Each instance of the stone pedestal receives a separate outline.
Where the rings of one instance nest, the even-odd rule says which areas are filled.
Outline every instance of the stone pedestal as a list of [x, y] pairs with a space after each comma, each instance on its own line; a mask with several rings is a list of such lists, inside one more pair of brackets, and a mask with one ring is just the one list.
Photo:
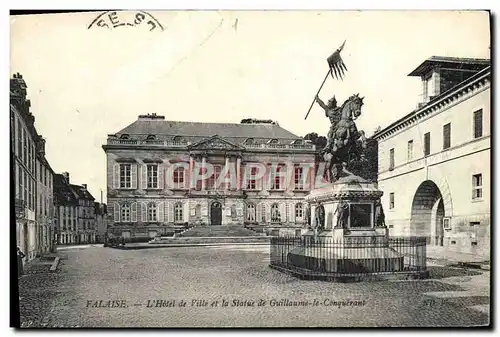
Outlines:
[[404, 256], [389, 246], [388, 231], [386, 227], [376, 227], [376, 210], [383, 192], [378, 190], [375, 184], [367, 181], [357, 176], [347, 173], [337, 181], [324, 187], [313, 190], [305, 199], [311, 206], [312, 225], [313, 229], [303, 233], [301, 247], [296, 247], [288, 253], [287, 264], [302, 270], [308, 270], [318, 273], [357, 274], [396, 272], [403, 271], [404, 267]]

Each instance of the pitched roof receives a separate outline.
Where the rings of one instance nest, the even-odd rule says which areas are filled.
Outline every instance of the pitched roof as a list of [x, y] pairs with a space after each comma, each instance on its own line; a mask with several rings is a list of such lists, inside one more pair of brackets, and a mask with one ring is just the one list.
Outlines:
[[210, 137], [216, 135], [226, 138], [264, 138], [269, 139], [273, 138], [280, 139], [296, 139], [300, 137], [283, 128], [278, 125], [267, 123], [257, 124], [218, 123], [189, 122], [160, 120], [151, 120], [139, 119], [134, 122], [117, 133], [117, 135], [127, 134], [132, 135], [149, 135], [147, 134], [170, 136], [193, 136]]
[[79, 198], [93, 201], [95, 199], [86, 188], [83, 187], [83, 186], [71, 184], [70, 186], [71, 188], [77, 196]]
[[54, 174], [54, 186], [53, 191], [55, 199], [55, 203], [61, 205], [74, 205], [78, 204], [77, 197], [73, 191], [65, 178], [62, 174]]

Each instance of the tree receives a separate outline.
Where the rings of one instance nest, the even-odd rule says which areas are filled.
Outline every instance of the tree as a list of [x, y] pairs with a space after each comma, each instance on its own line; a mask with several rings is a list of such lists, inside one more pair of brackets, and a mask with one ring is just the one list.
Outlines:
[[327, 143], [327, 138], [323, 136], [318, 136], [318, 134], [314, 132], [313, 133], [309, 133], [304, 136], [304, 140], [308, 140], [311, 141], [315, 146], [316, 144], [316, 149], [320, 150], [324, 148]]
[[362, 150], [360, 159], [351, 160], [348, 170], [354, 174], [359, 176], [367, 180], [372, 182], [376, 182], [378, 178], [378, 142], [373, 138], [368, 138], [367, 141], [366, 148]]

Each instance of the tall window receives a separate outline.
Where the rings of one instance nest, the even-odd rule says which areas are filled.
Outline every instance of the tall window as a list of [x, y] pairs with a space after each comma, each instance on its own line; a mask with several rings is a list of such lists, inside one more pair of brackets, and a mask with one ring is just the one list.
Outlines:
[[197, 218], [201, 217], [201, 205], [199, 204], [197, 204], [195, 208], [195, 217], [197, 217]]
[[174, 184], [184, 185], [184, 167], [179, 167], [175, 169], [173, 175], [173, 180]]
[[303, 207], [302, 203], [297, 203], [295, 206], [295, 218], [303, 218]]
[[131, 164], [120, 164], [120, 188], [131, 188]]
[[451, 123], [449, 123], [443, 126], [443, 149], [447, 149], [450, 148], [451, 144]]
[[395, 204], [394, 197], [394, 193], [390, 193], [389, 198], [390, 196], [389, 205], [389, 209], [394, 209]]
[[408, 141], [407, 148], [408, 161], [412, 160], [413, 158], [413, 140], [409, 140], [411, 141]]
[[271, 167], [271, 189], [275, 190], [279, 190], [282, 189], [282, 185], [281, 182], [282, 178], [279, 174], [285, 169], [285, 167], [281, 165], [277, 165], [279, 166]]
[[177, 222], [182, 222], [183, 220], [183, 208], [182, 203], [176, 203], [174, 207], [174, 221]]
[[21, 158], [22, 161], [22, 142], [23, 130], [21, 124], [20, 119], [17, 119], [17, 150], [16, 152], [17, 156]]
[[260, 219], [262, 223], [266, 223], [266, 208], [267, 208], [265, 204], [260, 204], [260, 213], [261, 219]]
[[424, 134], [424, 156], [426, 156], [430, 155], [430, 134], [429, 132]]
[[154, 164], [150, 164], [152, 165], [147, 165], [147, 188], [153, 189], [158, 188], [158, 165]]
[[257, 167], [251, 167], [249, 171], [247, 171], [248, 173], [247, 180], [247, 184], [246, 189], [253, 190], [257, 189], [256, 188], [256, 176], [258, 171]]
[[281, 216], [278, 204], [273, 204], [271, 207], [271, 222], [276, 223], [282, 222], [281, 221]]
[[157, 206], [155, 202], [149, 202], [148, 205], [147, 209], [148, 219], [149, 222], [154, 222], [158, 221], [157, 218]]
[[126, 203], [121, 206], [121, 221], [124, 222], [130, 222], [130, 204], [128, 203]]
[[295, 167], [294, 177], [295, 189], [298, 190], [303, 190], [304, 188], [304, 184], [303, 167]]
[[23, 140], [24, 144], [23, 151], [23, 161], [26, 167], [28, 167], [28, 160], [29, 162], [28, 155], [28, 145], [27, 147], [28, 140], [28, 136], [26, 131], [24, 131], [24, 135]]
[[389, 170], [395, 169], [394, 168], [394, 148], [391, 148], [390, 151], [390, 155]]
[[482, 174], [476, 174], [472, 176], [473, 190], [473, 194], [472, 199], [481, 199], [483, 195], [482, 192]]
[[213, 189], [217, 188], [216, 184], [219, 177], [221, 173], [221, 166], [213, 166], [213, 171], [212, 175], [208, 178], [207, 183], [207, 188], [209, 189]]
[[256, 222], [256, 209], [255, 204], [250, 204], [252, 203], [248, 204], [247, 205], [247, 213], [246, 211], [247, 217], [247, 222], [253, 223]]
[[482, 109], [479, 110], [474, 112], [474, 122], [473, 120], [474, 128], [474, 138], [477, 138], [482, 137], [483, 133], [483, 114]]

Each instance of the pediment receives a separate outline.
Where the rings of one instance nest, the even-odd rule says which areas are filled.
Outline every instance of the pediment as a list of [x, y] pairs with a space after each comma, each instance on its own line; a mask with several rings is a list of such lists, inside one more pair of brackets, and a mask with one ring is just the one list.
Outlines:
[[216, 135], [215, 136], [202, 140], [189, 146], [188, 145], [188, 149], [193, 150], [239, 150], [243, 149], [242, 147], [229, 141], [222, 138]]

